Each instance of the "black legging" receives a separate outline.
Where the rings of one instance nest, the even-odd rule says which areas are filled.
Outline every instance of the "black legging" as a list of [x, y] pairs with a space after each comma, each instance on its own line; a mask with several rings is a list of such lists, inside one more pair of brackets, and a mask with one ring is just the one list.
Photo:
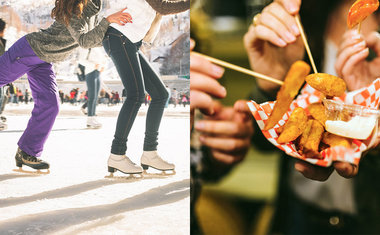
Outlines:
[[125, 154], [127, 148], [126, 144], [129, 133], [136, 117], [139, 109], [145, 98], [145, 89], [152, 98], [147, 114], [146, 123], [146, 129], [144, 143], [144, 151], [153, 151], [157, 149], [158, 141], [157, 143], [158, 131], [162, 117], [166, 101], [169, 95], [164, 85], [159, 77], [151, 67], [146, 59], [139, 50], [141, 42], [134, 44], [119, 31], [111, 27], [109, 27], [104, 40], [103, 45], [107, 53], [113, 61], [117, 69], [118, 73], [127, 92], [127, 98], [123, 105], [119, 114], [113, 142], [112, 143], [111, 153], [121, 155]]

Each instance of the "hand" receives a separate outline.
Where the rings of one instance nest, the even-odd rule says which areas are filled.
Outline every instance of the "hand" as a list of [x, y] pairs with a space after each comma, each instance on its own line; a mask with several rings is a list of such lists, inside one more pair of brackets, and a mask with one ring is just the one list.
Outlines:
[[201, 133], [200, 140], [203, 145], [210, 148], [213, 156], [217, 160], [225, 164], [234, 164], [240, 162], [245, 156], [250, 146], [250, 141], [254, 130], [253, 128], [252, 115], [245, 101], [240, 100], [235, 103], [234, 107], [224, 107], [219, 103], [215, 102], [214, 107], [215, 113], [206, 120], [198, 121], [195, 125], [195, 129]]
[[[284, 79], [287, 72], [292, 64], [298, 60], [303, 59], [304, 55], [304, 46], [294, 16], [298, 13], [301, 4], [301, 0], [278, 0], [265, 7], [255, 24], [250, 26], [248, 31], [244, 37], [244, 43], [252, 69], [257, 72], [279, 79]], [[258, 80], [258, 85], [263, 89], [269, 91], [278, 88], [278, 85], [270, 83], [266, 81]]]
[[[214, 113], [213, 102], [212, 97], [223, 98], [226, 96], [226, 89], [215, 80], [219, 78], [224, 74], [224, 69], [218, 66], [213, 64], [207, 60], [192, 53], [191, 52], [190, 59], [191, 60], [190, 67], [190, 100], [191, 100], [190, 104], [191, 120], [190, 129], [192, 128], [194, 120], [194, 112], [197, 107], [204, 113], [210, 115]], [[195, 43], [191, 39], [191, 50], [193, 50]]]
[[[366, 37], [357, 33], [357, 30], [350, 30], [344, 34], [343, 42], [340, 46], [335, 67], [337, 74], [346, 81], [348, 90], [355, 90], [367, 86], [377, 78], [380, 76], [380, 35], [376, 32], [371, 33]], [[373, 49], [377, 55], [377, 57], [371, 61], [365, 61], [369, 54], [369, 48]]]
[[112, 23], [116, 23], [123, 26], [127, 23], [133, 23], [132, 21], [132, 17], [129, 13], [123, 12], [128, 8], [124, 8], [124, 9], [115, 13], [110, 15], [106, 18], [108, 22]]
[[335, 168], [338, 174], [345, 178], [351, 178], [357, 175], [358, 171], [358, 166], [345, 162], [334, 162], [332, 166], [328, 168], [312, 165], [306, 162], [302, 161], [297, 161], [295, 164], [295, 169], [301, 173], [307, 178], [314, 180], [321, 181], [326, 181], [333, 172]]

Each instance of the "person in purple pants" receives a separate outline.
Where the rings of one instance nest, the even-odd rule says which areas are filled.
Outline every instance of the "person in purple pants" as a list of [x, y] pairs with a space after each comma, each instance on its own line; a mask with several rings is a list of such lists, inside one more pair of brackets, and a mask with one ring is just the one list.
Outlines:
[[32, 33], [25, 36], [20, 39], [0, 57], [0, 87], [12, 82], [25, 74], [27, 74], [33, 98], [35, 102], [31, 117], [25, 130], [18, 143], [19, 147], [16, 154], [16, 165], [19, 167], [26, 165], [35, 169], [48, 169], [50, 164], [38, 158], [41, 154], [45, 143], [51, 130], [59, 110], [59, 98], [54, 71], [52, 69], [52, 63], [62, 61], [74, 51], [77, 47], [90, 48], [100, 46], [108, 27], [112, 23], [123, 25], [131, 21], [131, 16], [121, 11], [112, 14], [106, 18], [99, 19], [98, 14], [101, 9], [102, 4], [101, 0], [80, 0], [76, 1], [64, 0], [56, 1], [51, 15], [56, 21], [47, 29]]

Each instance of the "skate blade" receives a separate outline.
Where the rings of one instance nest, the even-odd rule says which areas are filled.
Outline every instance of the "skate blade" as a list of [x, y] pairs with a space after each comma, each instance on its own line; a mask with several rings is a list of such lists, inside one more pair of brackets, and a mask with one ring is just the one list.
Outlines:
[[101, 129], [101, 127], [97, 127], [87, 126], [86, 130], [87, 129], [89, 129], [93, 130], [97, 129]]
[[125, 180], [140, 180], [144, 178], [144, 176], [140, 173], [133, 174], [129, 174], [121, 176], [116, 176], [112, 173], [110, 173], [110, 175], [104, 177], [108, 179]]
[[143, 172], [144, 177], [159, 178], [165, 178], [176, 174], [175, 170], [169, 170], [156, 173], [147, 172], [145, 169]]
[[36, 170], [34, 171], [29, 170], [25, 170], [21, 168], [18, 169], [13, 169], [14, 172], [17, 172], [25, 174], [41, 175], [45, 175], [50, 174], [50, 170], [48, 168], [47, 171]]

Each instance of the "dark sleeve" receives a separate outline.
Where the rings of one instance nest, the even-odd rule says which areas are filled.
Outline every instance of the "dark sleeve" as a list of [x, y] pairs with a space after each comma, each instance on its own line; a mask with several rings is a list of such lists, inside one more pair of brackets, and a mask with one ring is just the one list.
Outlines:
[[85, 32], [86, 25], [87, 23], [84, 19], [76, 17], [73, 17], [70, 22], [69, 26], [67, 28], [71, 35], [74, 39], [79, 45], [81, 47], [86, 49], [101, 46], [103, 39], [108, 28], [110, 24], [105, 18], [104, 18], [93, 29], [87, 32]]
[[191, 159], [191, 163], [192, 175], [197, 179], [202, 182], [206, 181], [207, 182], [214, 182], [218, 181], [225, 176], [230, 172], [234, 165], [228, 165], [215, 160], [212, 156], [210, 149], [206, 147], [203, 147], [199, 150], [192, 150], [193, 153]]
[[179, 13], [187, 10], [190, 9], [190, 0], [146, 0], [151, 7], [157, 12], [162, 15], [166, 15]]

